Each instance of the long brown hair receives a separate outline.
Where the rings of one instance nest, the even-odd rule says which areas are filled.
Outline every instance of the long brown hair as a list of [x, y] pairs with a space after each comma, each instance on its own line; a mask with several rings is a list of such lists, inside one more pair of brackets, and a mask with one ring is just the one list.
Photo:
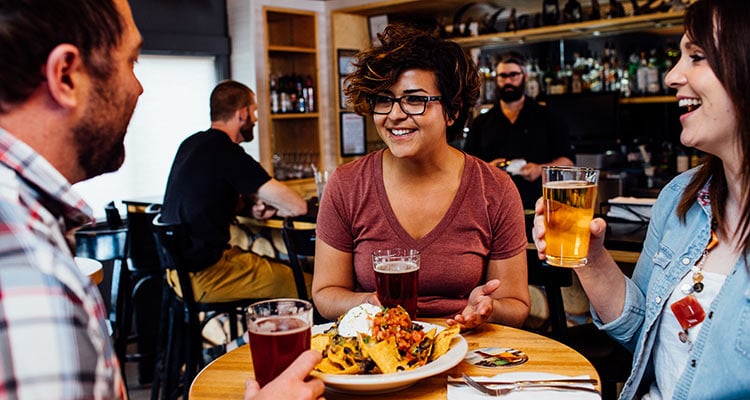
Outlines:
[[[687, 37], [702, 49], [711, 68], [728, 94], [733, 104], [737, 123], [736, 135], [741, 149], [743, 160], [739, 179], [741, 179], [740, 207], [741, 213], [739, 227], [741, 249], [746, 252], [750, 245], [750, 196], [746, 193], [750, 185], [750, 107], [750, 62], [750, 48], [747, 44], [750, 40], [750, 9], [745, 0], [700, 0], [689, 7], [685, 16], [685, 27]], [[711, 154], [704, 156], [704, 162], [688, 185], [677, 209], [678, 216], [684, 221], [688, 211], [694, 203], [699, 191], [710, 180], [710, 193], [712, 213], [717, 222], [718, 229], [723, 231], [727, 228], [724, 208], [728, 195], [728, 184], [724, 173], [722, 160]]]

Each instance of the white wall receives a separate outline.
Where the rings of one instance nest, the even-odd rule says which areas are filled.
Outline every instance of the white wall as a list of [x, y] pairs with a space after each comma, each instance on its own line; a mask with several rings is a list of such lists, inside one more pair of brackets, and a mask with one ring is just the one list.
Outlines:
[[[171, 56], [141, 55], [134, 71], [145, 89], [139, 100], [125, 139], [126, 159], [120, 171], [101, 176], [76, 184], [76, 188], [93, 209], [97, 217], [104, 215], [104, 205], [113, 200], [148, 198], [162, 199], [169, 171], [177, 148], [184, 138], [195, 132], [206, 129], [210, 126], [209, 105], [210, 92], [218, 81], [213, 57]], [[118, 204], [123, 214], [126, 209]]]

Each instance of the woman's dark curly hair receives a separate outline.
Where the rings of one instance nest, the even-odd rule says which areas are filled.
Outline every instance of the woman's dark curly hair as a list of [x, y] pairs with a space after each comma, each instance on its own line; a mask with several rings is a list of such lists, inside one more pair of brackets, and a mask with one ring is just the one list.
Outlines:
[[456, 122], [447, 129], [448, 140], [452, 140], [461, 131], [468, 116], [479, 95], [480, 80], [476, 65], [458, 44], [440, 38], [432, 33], [403, 24], [393, 24], [386, 27], [384, 31], [379, 37], [381, 45], [372, 47], [357, 54], [353, 63], [355, 71], [346, 78], [344, 94], [348, 97], [347, 104], [359, 115], [370, 115], [371, 111], [368, 101], [370, 97], [388, 90], [395, 84], [404, 70], [419, 69], [431, 71], [435, 73], [438, 88], [442, 97], [440, 101], [448, 118]]

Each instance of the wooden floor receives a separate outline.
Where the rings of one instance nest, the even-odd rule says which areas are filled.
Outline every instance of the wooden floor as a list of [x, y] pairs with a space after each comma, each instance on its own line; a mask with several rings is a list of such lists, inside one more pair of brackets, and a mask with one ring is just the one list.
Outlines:
[[151, 391], [151, 384], [141, 385], [138, 382], [138, 365], [134, 362], [126, 363], [125, 368], [128, 386], [129, 398], [131, 400], [146, 400], [150, 399]]

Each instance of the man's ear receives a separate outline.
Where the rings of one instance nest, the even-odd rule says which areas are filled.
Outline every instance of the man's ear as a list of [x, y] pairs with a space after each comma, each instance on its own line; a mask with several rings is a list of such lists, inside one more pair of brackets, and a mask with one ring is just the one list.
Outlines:
[[61, 106], [67, 108], [71, 108], [77, 105], [79, 101], [79, 92], [84, 89], [81, 88], [83, 74], [85, 74], [85, 69], [78, 48], [70, 44], [60, 44], [51, 51], [47, 59], [47, 63], [44, 67], [44, 72], [50, 96]]

